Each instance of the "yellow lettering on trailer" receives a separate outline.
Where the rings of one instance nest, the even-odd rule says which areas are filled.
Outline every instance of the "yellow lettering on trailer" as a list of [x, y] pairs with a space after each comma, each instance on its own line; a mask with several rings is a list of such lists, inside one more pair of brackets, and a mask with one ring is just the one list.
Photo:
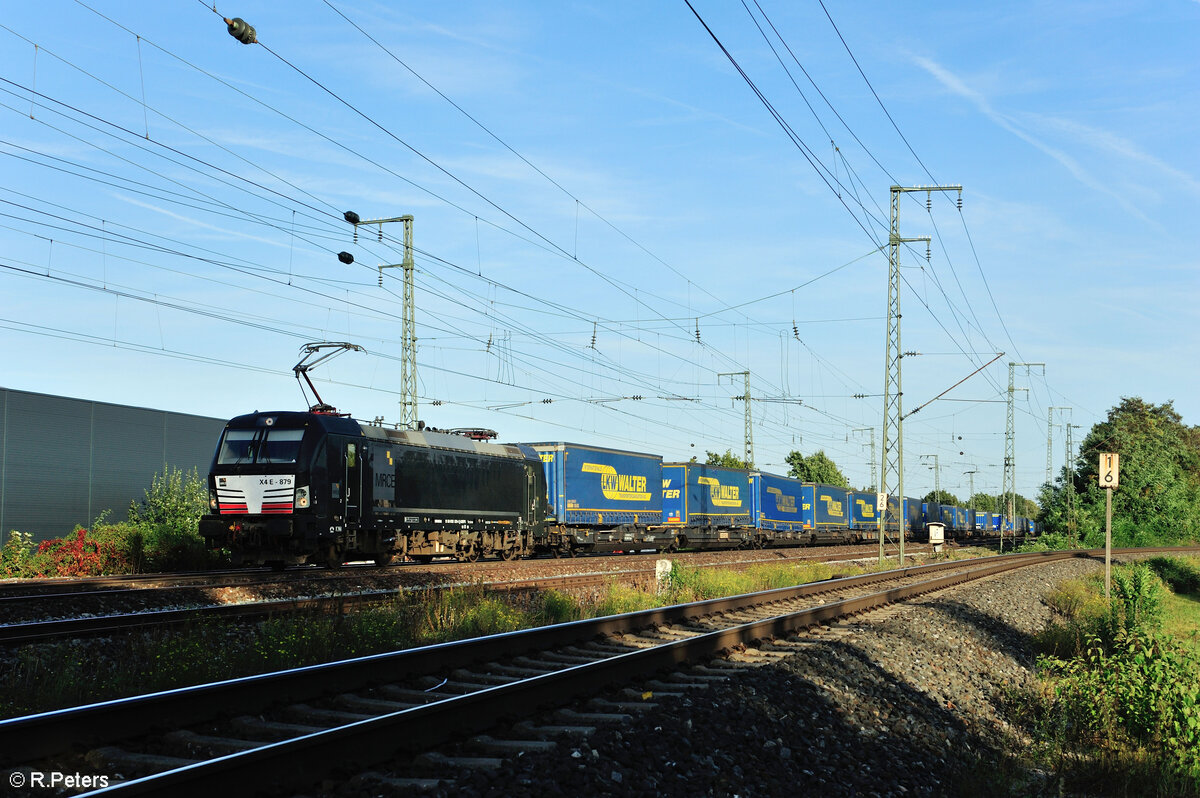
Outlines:
[[581, 469], [583, 473], [595, 473], [600, 475], [601, 490], [605, 498], [614, 501], [648, 501], [652, 495], [647, 491], [647, 480], [646, 476], [619, 474], [613, 466], [591, 463], [584, 463]]
[[741, 508], [741, 503], [739, 486], [733, 485], [722, 485], [716, 478], [708, 477], [698, 477], [697, 482], [702, 485], [707, 485], [710, 490], [710, 498], [713, 504], [718, 507], [728, 507]]
[[773, 487], [768, 487], [767, 492], [775, 496], [776, 507], [780, 512], [793, 513], [797, 512], [796, 503], [796, 497], [791, 495], [784, 495], [780, 489]]
[[835, 501], [832, 496], [827, 495], [823, 495], [819, 498], [827, 504], [827, 513], [831, 516], [840, 517], [844, 517], [843, 503], [839, 501]]

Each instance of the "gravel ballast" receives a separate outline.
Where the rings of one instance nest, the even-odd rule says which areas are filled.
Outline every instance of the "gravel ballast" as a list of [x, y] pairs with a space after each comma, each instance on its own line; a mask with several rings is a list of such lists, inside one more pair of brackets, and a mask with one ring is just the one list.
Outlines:
[[576, 795], [854, 796], [965, 795], [994, 792], [1003, 769], [1026, 792], [1038, 792], [1039, 773], [1012, 769], [1009, 753], [1021, 745], [1016, 731], [1006, 724], [1000, 704], [1008, 690], [1032, 685], [1035, 661], [1031, 636], [1049, 622], [1052, 614], [1042, 598], [1059, 581], [1092, 573], [1100, 564], [1086, 559], [1022, 569], [931, 596], [844, 624], [842, 632], [808, 644], [777, 664], [733, 671], [728, 682], [684, 698], [662, 700], [657, 708], [618, 728], [602, 728], [585, 741], [561, 742], [553, 753], [529, 753], [505, 764], [499, 771], [468, 776], [431, 794], [491, 796]]

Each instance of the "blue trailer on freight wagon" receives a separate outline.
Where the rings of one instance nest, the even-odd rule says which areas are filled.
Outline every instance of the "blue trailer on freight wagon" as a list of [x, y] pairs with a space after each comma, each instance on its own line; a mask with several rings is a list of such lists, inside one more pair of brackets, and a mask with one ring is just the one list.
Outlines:
[[851, 506], [850, 529], [855, 539], [870, 540], [878, 540], [882, 514], [878, 506], [878, 494], [874, 492], [856, 491], [848, 491], [848, 497]]
[[804, 484], [797, 480], [764, 472], [752, 472], [750, 476], [751, 484], [752, 518], [759, 533], [758, 540], [767, 545], [788, 545], [789, 540], [798, 543], [811, 543], [814, 539], [811, 488], [807, 501], [804, 496]]
[[[762, 472], [755, 472], [751, 474], [753, 524], [759, 531], [755, 542], [764, 545], [788, 545], [792, 542], [810, 544], [851, 540], [857, 533], [852, 526], [852, 510], [851, 493], [845, 489]], [[874, 528], [874, 520], [866, 520], [862, 526]], [[872, 503], [876, 494], [870, 494]]]
[[669, 548], [672, 536], [661, 528], [663, 517], [662, 456], [560, 442], [530, 443], [543, 463], [547, 484], [549, 519], [548, 540], [551, 550], [566, 553], [628, 551], [644, 548]]
[[676, 528], [680, 546], [693, 548], [728, 547], [731, 542], [740, 540], [743, 545], [751, 545], [754, 539], [750, 479], [750, 471], [690, 462], [686, 463], [664, 463], [662, 467], [663, 504], [664, 524]]

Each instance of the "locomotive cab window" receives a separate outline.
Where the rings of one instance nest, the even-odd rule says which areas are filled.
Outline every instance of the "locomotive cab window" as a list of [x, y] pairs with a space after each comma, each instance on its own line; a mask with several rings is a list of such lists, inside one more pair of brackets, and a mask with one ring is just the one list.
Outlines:
[[302, 429], [272, 429], [267, 430], [263, 444], [259, 449], [257, 462], [264, 463], [291, 463], [296, 462], [304, 432]]
[[295, 463], [299, 453], [304, 431], [300, 429], [282, 429], [273, 428], [265, 430], [231, 429], [225, 431], [221, 444], [217, 463], [225, 465], [251, 463]]
[[253, 460], [252, 451], [255, 438], [257, 434], [256, 430], [229, 429], [225, 431], [221, 444], [218, 459], [218, 464], [233, 464], [249, 462]]

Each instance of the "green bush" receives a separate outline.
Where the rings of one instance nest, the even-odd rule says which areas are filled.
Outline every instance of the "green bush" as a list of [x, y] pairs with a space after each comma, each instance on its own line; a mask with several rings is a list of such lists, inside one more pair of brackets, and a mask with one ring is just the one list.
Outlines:
[[1102, 794], [1200, 795], [1200, 656], [1158, 631], [1163, 619], [1167, 590], [1155, 571], [1187, 571], [1173, 564], [1139, 564], [1113, 569], [1111, 599], [1103, 598], [1100, 579], [1074, 580], [1058, 585], [1046, 598], [1047, 604], [1065, 616], [1065, 621], [1051, 625], [1037, 637], [1043, 649], [1056, 654], [1038, 658], [1042, 689], [1037, 694], [1023, 697], [1021, 711], [1030, 722], [1035, 742], [1062, 778], [1075, 782], [1089, 795], [1094, 784], [1106, 785]]
[[1112, 573], [1112, 596], [1110, 604], [1108, 641], [1114, 641], [1121, 632], [1130, 633], [1140, 630], [1156, 629], [1161, 625], [1164, 595], [1164, 584], [1146, 564], [1139, 563], [1128, 567], [1115, 569]]
[[155, 475], [145, 497], [140, 503], [132, 502], [129, 509], [129, 522], [142, 532], [139, 539], [130, 532], [126, 540], [139, 547], [142, 556], [136, 566], [140, 570], [158, 571], [203, 569], [213, 562], [198, 531], [199, 518], [206, 512], [208, 496], [207, 479], [200, 477], [195, 469], [187, 472], [167, 466], [161, 473]]
[[1176, 557], [1157, 556], [1148, 560], [1146, 564], [1165, 582], [1169, 585], [1172, 591], [1178, 594], [1200, 594], [1200, 569], [1196, 560]]
[[1074, 541], [1066, 534], [1049, 532], [1041, 535], [1034, 539], [1023, 544], [1017, 548], [1018, 552], [1024, 553], [1031, 552], [1068, 550], [1074, 548]]
[[1130, 744], [1162, 751], [1167, 760], [1168, 770], [1195, 779], [1194, 787], [1200, 788], [1200, 661], [1171, 641], [1141, 628], [1120, 632], [1110, 646], [1094, 639], [1083, 657], [1069, 660], [1041, 658], [1039, 664], [1054, 689], [1050, 716], [1059, 715], [1065, 722], [1061, 728], [1073, 743], [1087, 743], [1110, 747]]
[[9, 539], [0, 549], [0, 576], [9, 577], [23, 577], [28, 575], [28, 566], [33, 554], [35, 546], [32, 533], [23, 533], [16, 530], [11, 530]]

